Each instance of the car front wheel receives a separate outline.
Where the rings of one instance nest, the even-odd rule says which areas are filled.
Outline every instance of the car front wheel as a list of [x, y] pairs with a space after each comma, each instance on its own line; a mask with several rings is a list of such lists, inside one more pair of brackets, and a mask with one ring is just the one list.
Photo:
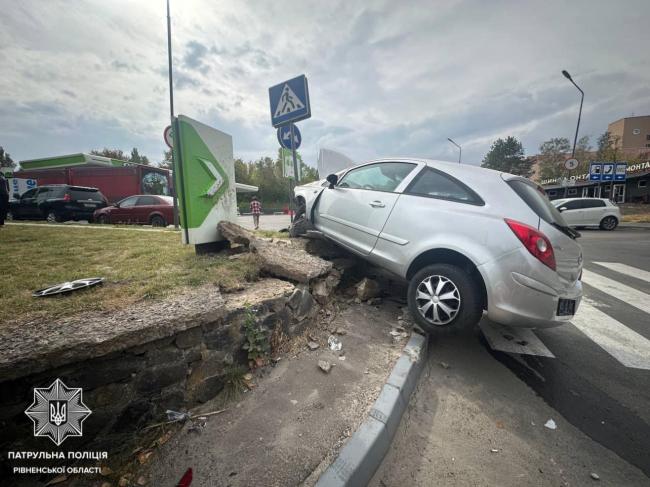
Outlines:
[[438, 335], [468, 330], [474, 327], [479, 321], [483, 311], [478, 287], [470, 275], [462, 269], [456, 266], [448, 264], [435, 264], [426, 266], [416, 273], [410, 281], [408, 289], [408, 304], [411, 314], [419, 325], [427, 332]]
[[616, 217], [612, 216], [608, 216], [608, 217], [603, 218], [600, 223], [600, 229], [610, 231], [615, 229], [618, 225], [618, 221]]
[[13, 213], [10, 211], [9, 210], [6, 214], [5, 220], [10, 221], [14, 220]]
[[96, 220], [98, 224], [108, 224], [109, 222], [108, 216], [103, 214], [101, 215], [99, 215]]

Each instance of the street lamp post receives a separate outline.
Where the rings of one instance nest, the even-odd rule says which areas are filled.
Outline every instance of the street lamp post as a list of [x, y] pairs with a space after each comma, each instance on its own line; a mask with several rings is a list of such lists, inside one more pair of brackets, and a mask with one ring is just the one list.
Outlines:
[[459, 149], [459, 161], [458, 159], [459, 164], [461, 163], [462, 151], [462, 149], [460, 145], [455, 142], [450, 138], [446, 139]]
[[[581, 94], [581, 98], [577, 123], [574, 139], [572, 151], [572, 158], [576, 157], [575, 156], [575, 151], [579, 129], [583, 104], [584, 97], [584, 93], [582, 89], [578, 86], [572, 78], [570, 74], [566, 70], [562, 70], [562, 74], [579, 90]], [[566, 198], [568, 189], [565, 185], [565, 193], [564, 195]]]

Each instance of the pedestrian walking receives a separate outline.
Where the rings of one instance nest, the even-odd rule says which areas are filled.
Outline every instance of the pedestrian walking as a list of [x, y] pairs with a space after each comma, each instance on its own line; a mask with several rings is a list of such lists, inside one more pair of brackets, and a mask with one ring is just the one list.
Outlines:
[[261, 204], [257, 197], [253, 196], [251, 201], [250, 204], [250, 209], [253, 215], [253, 219], [256, 231], [259, 227], [259, 222], [260, 216], [262, 209]]
[[9, 184], [3, 173], [0, 170], [0, 226], [4, 226], [4, 222], [6, 218], [9, 206]]

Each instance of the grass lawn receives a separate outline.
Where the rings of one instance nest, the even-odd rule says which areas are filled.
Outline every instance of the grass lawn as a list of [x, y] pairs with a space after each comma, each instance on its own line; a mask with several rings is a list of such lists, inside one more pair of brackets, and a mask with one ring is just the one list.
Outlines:
[[622, 221], [632, 223], [650, 223], [650, 204], [623, 204], [618, 206], [620, 206], [622, 214]]
[[[87, 310], [114, 310], [144, 299], [158, 299], [178, 288], [212, 283], [226, 289], [235, 288], [258, 275], [258, 267], [252, 255], [229, 261], [227, 257], [196, 256], [193, 246], [181, 246], [179, 233], [171, 231], [147, 232], [140, 231], [61, 227], [55, 228], [32, 226], [6, 225], [0, 230], [0, 324], [9, 320], [46, 319], [68, 315]], [[105, 277], [105, 285], [68, 295], [34, 299], [30, 294], [35, 290], [63, 282], [86, 277]]]

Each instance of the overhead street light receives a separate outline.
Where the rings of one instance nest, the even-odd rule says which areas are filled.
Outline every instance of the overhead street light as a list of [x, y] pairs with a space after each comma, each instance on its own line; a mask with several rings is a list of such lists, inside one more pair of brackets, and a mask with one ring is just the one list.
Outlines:
[[462, 149], [460, 145], [455, 142], [450, 138], [447, 138], [447, 140], [457, 147], [459, 150], [459, 161], [458, 159], [459, 164], [461, 163], [462, 151]]
[[[579, 90], [581, 94], [581, 98], [578, 117], [576, 129], [574, 139], [572, 151], [572, 160], [575, 156], [575, 152], [580, 123], [584, 97], [584, 93], [582, 89], [578, 86], [572, 78], [570, 74], [566, 70], [562, 70], [562, 74]], [[567, 195], [567, 187], [565, 187], [565, 198]]]

